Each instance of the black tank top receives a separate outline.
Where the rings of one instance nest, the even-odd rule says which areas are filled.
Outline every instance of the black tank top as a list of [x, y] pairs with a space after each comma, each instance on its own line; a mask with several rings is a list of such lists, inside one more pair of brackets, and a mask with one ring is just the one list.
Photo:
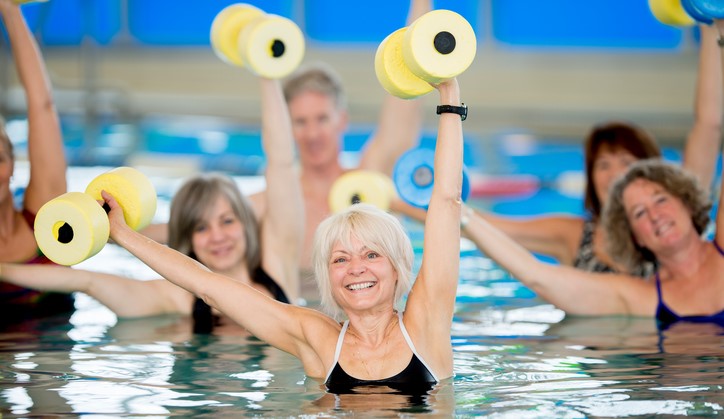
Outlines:
[[[212, 314], [211, 307], [200, 298], [197, 297], [194, 302], [193, 313], [193, 333], [206, 334], [211, 333], [214, 327], [218, 322], [218, 318]], [[290, 302], [283, 290], [260, 266], [255, 271], [252, 279], [254, 282], [265, 286], [276, 300], [288, 304]]]
[[418, 394], [425, 393], [432, 389], [438, 380], [424, 362], [417, 354], [416, 350], [404, 326], [402, 318], [402, 313], [398, 313], [399, 324], [404, 337], [413, 354], [409, 363], [405, 369], [392, 377], [376, 380], [362, 380], [349, 375], [338, 363], [339, 356], [344, 338], [350, 321], [345, 322], [339, 336], [335, 353], [334, 366], [328, 374], [325, 381], [328, 391], [337, 394], [345, 394], [354, 393], [356, 388], [360, 387], [381, 386], [389, 387], [401, 394]]

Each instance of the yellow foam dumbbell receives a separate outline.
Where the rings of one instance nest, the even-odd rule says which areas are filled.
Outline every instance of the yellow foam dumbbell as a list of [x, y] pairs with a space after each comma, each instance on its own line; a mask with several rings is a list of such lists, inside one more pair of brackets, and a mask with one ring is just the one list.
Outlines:
[[391, 94], [400, 98], [409, 99], [421, 96], [434, 90], [430, 83], [436, 84], [461, 74], [472, 64], [477, 51], [477, 42], [473, 28], [462, 16], [452, 11], [440, 9], [429, 12], [417, 19], [408, 27], [399, 29], [386, 37], [378, 47], [375, 57], [375, 73], [381, 85]]
[[298, 26], [291, 20], [281, 16], [266, 13], [257, 7], [247, 4], [240, 3], [230, 5], [220, 11], [212, 23], [210, 36], [212, 47], [217, 56], [227, 63], [241, 67], [246, 68], [256, 75], [269, 78], [282, 78], [294, 71], [300, 64], [304, 55], [305, 46], [304, 37]]
[[389, 210], [392, 201], [396, 195], [396, 190], [394, 184], [390, 178], [382, 173], [374, 171], [361, 169], [347, 172], [338, 178], [334, 183], [330, 191], [328, 198], [329, 205], [332, 212], [338, 212], [356, 203], [368, 203], [376, 206], [384, 210]]
[[100, 175], [91, 181], [84, 192], [69, 192], [49, 201], [39, 210], [35, 220], [34, 232], [37, 243], [44, 255], [57, 264], [68, 266], [79, 263], [98, 253], [109, 240], [110, 226], [106, 212], [98, 202], [102, 200], [101, 193], [103, 189], [113, 196], [122, 208], [126, 223], [135, 230], [139, 230], [149, 225], [156, 211], [157, 199], [156, 191], [149, 179], [138, 170], [128, 167], [120, 167]]

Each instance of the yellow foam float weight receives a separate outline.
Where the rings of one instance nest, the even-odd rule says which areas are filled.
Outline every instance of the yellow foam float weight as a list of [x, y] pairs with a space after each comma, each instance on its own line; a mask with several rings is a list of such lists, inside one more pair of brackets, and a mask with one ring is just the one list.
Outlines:
[[332, 212], [338, 212], [346, 208], [351, 205], [362, 202], [374, 205], [384, 210], [388, 210], [391, 202], [395, 195], [395, 187], [390, 178], [379, 172], [367, 170], [355, 170], [346, 173], [338, 178], [334, 183], [330, 191], [328, 198], [329, 205]]
[[129, 167], [119, 167], [98, 176], [90, 182], [84, 192], [98, 201], [102, 201], [101, 191], [106, 191], [114, 197], [123, 210], [125, 220], [129, 227], [135, 230], [143, 229], [150, 224], [156, 211], [157, 201], [157, 196], [154, 186], [144, 174], [136, 169]]
[[243, 67], [244, 63], [238, 49], [238, 38], [241, 31], [248, 23], [261, 16], [266, 15], [263, 11], [254, 6], [247, 4], [233, 4], [224, 8], [217, 14], [212, 23], [210, 36], [212, 49], [221, 60], [233, 65]]
[[654, 16], [663, 24], [680, 27], [691, 26], [695, 24], [695, 20], [686, 12], [680, 0], [648, 0], [649, 8]]
[[58, 264], [68, 266], [76, 264], [98, 253], [108, 241], [110, 230], [109, 220], [105, 211], [94, 198], [87, 194], [79, 192], [68, 192], [48, 202], [40, 208], [36, 216], [34, 227], [34, 235], [40, 249], [46, 257]]
[[385, 90], [394, 96], [405, 99], [410, 99], [424, 95], [435, 89], [427, 82], [414, 75], [405, 64], [402, 52], [402, 46], [405, 33], [408, 28], [401, 28], [386, 37], [382, 42], [377, 49], [375, 57], [375, 72], [378, 80]]
[[270, 78], [281, 78], [286, 76], [296, 69], [303, 59], [305, 47], [304, 37], [298, 26], [291, 20], [281, 16], [269, 15], [257, 17], [246, 25], [241, 31], [238, 38], [238, 50], [242, 60], [250, 71], [259, 76]]
[[476, 55], [477, 45], [475, 34], [473, 29], [467, 20], [457, 13], [449, 10], [440, 9], [426, 13], [412, 23], [404, 35], [402, 48], [403, 58], [408, 68], [419, 78], [435, 84], [454, 77], [465, 71], [472, 63]]

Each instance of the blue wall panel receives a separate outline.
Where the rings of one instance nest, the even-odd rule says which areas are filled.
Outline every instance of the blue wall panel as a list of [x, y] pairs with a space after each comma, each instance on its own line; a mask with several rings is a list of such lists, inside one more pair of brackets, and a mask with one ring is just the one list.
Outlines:
[[60, 46], [75, 45], [80, 45], [87, 34], [99, 44], [108, 45], [118, 33], [121, 26], [121, 7], [120, 0], [53, 0], [47, 2], [26, 4], [21, 7], [29, 26], [38, 36], [40, 42], [46, 45], [56, 45]]
[[[347, 43], [378, 44], [390, 33], [405, 26], [409, 5], [408, 1], [373, 0], [359, 1], [317, 0], [305, 0], [305, 25], [304, 30], [310, 40], [329, 43], [340, 42]], [[473, 27], [479, 34], [478, 1], [470, 0], [439, 0], [433, 3], [436, 9], [448, 9], [458, 12], [468, 20]]]
[[[132, 36], [141, 43], [156, 45], [210, 45], [209, 36], [211, 25], [215, 16], [226, 6], [240, 2], [231, 0], [188, 1], [152, 0], [128, 0], [129, 30]], [[252, 0], [244, 2], [258, 7], [268, 13], [292, 17], [292, 0]]]
[[520, 0], [492, 0], [493, 35], [499, 43], [515, 46], [588, 47], [621, 48], [673, 49], [678, 47], [682, 40], [682, 30], [664, 25], [658, 22], [648, 8], [648, 2], [641, 0], [550, 0], [542, 1]]

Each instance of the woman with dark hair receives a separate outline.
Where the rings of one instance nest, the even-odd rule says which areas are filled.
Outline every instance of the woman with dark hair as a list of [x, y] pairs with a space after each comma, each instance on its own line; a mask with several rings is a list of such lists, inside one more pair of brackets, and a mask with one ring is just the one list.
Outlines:
[[[303, 208], [300, 184], [294, 170], [294, 148], [289, 117], [279, 81], [260, 78], [262, 110], [262, 140], [267, 162], [265, 173], [269, 214], [260, 225], [256, 220], [251, 206], [231, 178], [217, 174], [201, 175], [186, 181], [172, 200], [169, 224], [169, 246], [205, 265], [206, 269], [226, 276], [232, 281], [247, 285], [264, 295], [285, 303], [295, 301], [299, 291], [299, 264], [303, 231]], [[30, 288], [68, 293], [83, 292], [95, 298], [121, 317], [139, 317], [166, 314], [193, 315], [195, 332], [210, 333], [215, 326], [234, 326], [226, 318], [189, 292], [162, 279], [144, 281], [108, 274], [61, 267], [46, 267], [0, 264], [0, 278], [7, 282]]]
[[713, 323], [724, 327], [724, 210], [720, 204], [717, 213], [717, 232], [713, 241], [706, 240], [702, 234], [709, 221], [711, 202], [695, 176], [675, 165], [654, 158], [634, 163], [623, 177], [616, 180], [603, 213], [602, 222], [609, 236], [608, 252], [621, 265], [630, 269], [649, 261], [655, 266], [654, 281], [643, 281], [638, 277], [623, 273], [597, 273], [541, 262], [509, 237], [481, 217], [472, 218], [464, 230], [468, 236], [489, 256], [542, 298], [570, 314], [577, 315], [623, 315], [655, 317], [661, 329], [680, 321]]
[[[625, 172], [629, 165], [639, 160], [661, 156], [661, 152], [653, 137], [643, 129], [631, 123], [622, 121], [612, 121], [593, 127], [584, 144], [586, 185], [584, 197], [584, 205], [587, 213], [587, 217], [565, 216], [544, 216], [522, 219], [515, 219], [484, 212], [472, 212], [471, 217], [482, 217], [530, 251], [555, 257], [561, 264], [593, 272], [628, 272], [645, 278], [653, 272], [650, 264], [625, 267], [617, 264], [606, 250], [607, 242], [601, 223], [601, 211], [606, 202], [608, 191], [613, 181]], [[720, 130], [724, 106], [722, 102], [722, 62], [717, 39], [717, 30], [710, 26], [701, 26], [702, 37], [697, 81], [694, 125], [687, 138], [683, 166], [697, 175], [703, 185], [710, 185], [713, 181], [721, 135]]]

